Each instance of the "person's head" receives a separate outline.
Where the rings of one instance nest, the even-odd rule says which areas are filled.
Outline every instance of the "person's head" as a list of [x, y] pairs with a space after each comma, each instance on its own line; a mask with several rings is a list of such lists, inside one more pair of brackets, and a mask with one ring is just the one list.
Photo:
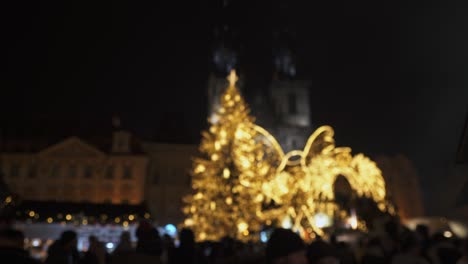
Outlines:
[[77, 244], [77, 234], [76, 232], [71, 230], [67, 230], [62, 233], [59, 240], [61, 244], [65, 249], [70, 250], [76, 250]]
[[420, 239], [424, 240], [428, 240], [430, 235], [429, 232], [429, 227], [426, 225], [422, 224], [418, 224], [416, 227], [416, 233], [419, 237]]
[[192, 230], [187, 228], [183, 228], [180, 232], [179, 235], [180, 245], [183, 246], [191, 246], [195, 244], [195, 238], [194, 234]]
[[305, 245], [302, 239], [295, 233], [288, 229], [276, 228], [272, 233], [267, 243], [266, 250], [266, 264], [280, 264], [284, 263], [293, 264], [306, 264], [307, 260], [305, 252]]
[[17, 230], [15, 229], [9, 228], [0, 231], [0, 239], [3, 245], [4, 244], [12, 247], [24, 249], [24, 241], [25, 237], [22, 231]]
[[309, 245], [307, 249], [307, 257], [309, 261], [309, 263], [316, 264], [334, 264], [339, 263], [338, 259], [336, 256], [334, 247], [326, 242], [322, 240], [316, 240]]
[[401, 248], [402, 252], [410, 254], [419, 254], [420, 248], [421, 246], [416, 235], [417, 234], [410, 233], [408, 233], [404, 235], [401, 240]]
[[152, 240], [159, 239], [159, 233], [157, 229], [150, 223], [145, 221], [141, 221], [135, 232], [135, 234], [139, 241], [144, 240]]
[[129, 242], [131, 241], [131, 237], [130, 232], [126, 231], [124, 231], [121, 233], [120, 240], [122, 242]]

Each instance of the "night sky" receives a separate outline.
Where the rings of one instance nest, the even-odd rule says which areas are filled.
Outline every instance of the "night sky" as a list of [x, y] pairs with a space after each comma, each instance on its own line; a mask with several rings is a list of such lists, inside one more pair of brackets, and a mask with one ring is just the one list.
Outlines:
[[294, 47], [297, 58], [298, 78], [312, 79], [311, 100], [312, 121], [316, 125], [330, 124], [335, 128], [337, 145], [347, 145], [372, 155], [403, 153], [415, 160], [423, 177], [440, 177], [427, 165], [436, 160], [453, 161], [468, 107], [468, 1], [231, 1], [228, 11], [222, 11], [222, 1], [153, 1], [144, 5], [136, 1], [120, 2], [95, 1], [91, 3], [80, 1], [11, 1], [2, 7], [2, 59], [3, 65], [1, 83], [2, 99], [0, 115], [3, 126], [25, 126], [32, 120], [47, 123], [75, 122], [86, 128], [93, 129], [95, 123], [110, 122], [112, 115], [120, 115], [124, 125], [143, 137], [165, 142], [198, 143], [201, 129], [206, 128], [207, 95], [207, 80], [211, 66], [214, 26], [226, 22], [239, 33], [239, 40], [242, 44], [241, 65], [248, 81], [246, 89], [264, 89], [272, 77], [272, 31], [285, 27], [295, 34]]

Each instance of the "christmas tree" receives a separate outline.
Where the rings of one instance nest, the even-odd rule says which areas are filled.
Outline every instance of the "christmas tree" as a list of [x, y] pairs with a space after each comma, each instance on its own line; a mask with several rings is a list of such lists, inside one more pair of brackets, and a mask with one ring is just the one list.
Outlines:
[[233, 70], [228, 78], [229, 86], [221, 97], [221, 104], [214, 117], [209, 118], [210, 126], [209, 130], [202, 133], [203, 137], [200, 147], [201, 157], [194, 160], [192, 175], [192, 184], [193, 194], [183, 199], [186, 204], [184, 211], [187, 217], [184, 225], [193, 229], [197, 240], [218, 240], [226, 236], [242, 240], [248, 240], [258, 236], [262, 221], [259, 215], [261, 211], [261, 192], [260, 188], [251, 188], [244, 178], [235, 157], [235, 153], [241, 151], [235, 144], [235, 137], [244, 132], [238, 128], [251, 126], [255, 119], [249, 115], [250, 111], [235, 84], [238, 78]]

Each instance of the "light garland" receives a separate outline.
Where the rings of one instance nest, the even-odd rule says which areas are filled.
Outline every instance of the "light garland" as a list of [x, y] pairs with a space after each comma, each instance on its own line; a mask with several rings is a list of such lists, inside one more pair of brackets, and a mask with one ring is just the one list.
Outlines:
[[42, 223], [42, 222], [50, 224], [55, 223], [67, 224], [82, 225], [119, 225], [125, 227], [131, 224], [136, 224], [141, 220], [147, 221], [151, 220], [151, 215], [148, 213], [144, 213], [143, 215], [135, 214], [125, 214], [111, 218], [107, 214], [103, 213], [98, 216], [87, 216], [80, 213], [79, 214], [67, 213], [58, 213], [53, 215], [49, 214], [40, 214], [40, 212], [33, 210], [26, 210], [24, 211], [17, 211], [16, 214], [17, 219], [20, 220], [32, 223]]

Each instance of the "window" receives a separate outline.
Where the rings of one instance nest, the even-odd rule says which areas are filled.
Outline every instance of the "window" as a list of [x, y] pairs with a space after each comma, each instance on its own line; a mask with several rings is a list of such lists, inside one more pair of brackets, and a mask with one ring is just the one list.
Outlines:
[[37, 165], [35, 164], [33, 164], [29, 166], [28, 173], [28, 178], [36, 178], [37, 176]]
[[92, 178], [93, 174], [92, 176], [92, 167], [88, 165], [86, 167], [85, 165], [84, 172], [84, 177], [87, 178]]
[[125, 165], [124, 168], [123, 177], [124, 179], [128, 179], [132, 178], [132, 170], [131, 166], [127, 165]]
[[297, 114], [297, 106], [296, 95], [294, 94], [289, 94], [288, 97], [288, 110], [289, 114]]
[[19, 177], [20, 169], [20, 165], [16, 163], [14, 164], [12, 164], [11, 167], [10, 176], [13, 177]]
[[68, 176], [71, 178], [75, 178], [77, 174], [77, 166], [75, 165], [70, 165], [68, 169]]
[[106, 170], [106, 175], [104, 176], [108, 179], [110, 179], [114, 178], [114, 170], [115, 170], [113, 165], [109, 165]]

